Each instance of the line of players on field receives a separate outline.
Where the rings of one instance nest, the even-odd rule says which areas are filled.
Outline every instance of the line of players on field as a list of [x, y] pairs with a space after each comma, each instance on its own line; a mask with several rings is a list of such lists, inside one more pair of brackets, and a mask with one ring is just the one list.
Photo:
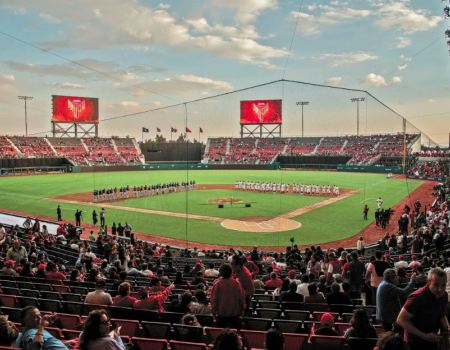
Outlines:
[[[243, 191], [251, 191], [265, 193], [290, 193], [290, 184], [278, 183], [264, 183], [245, 181], [235, 181], [235, 189]], [[322, 186], [310, 184], [295, 184], [295, 182], [292, 186], [292, 193], [295, 194], [318, 195], [320, 194], [327, 195], [331, 195], [331, 192], [334, 196], [338, 196], [340, 194], [339, 187], [335, 185], [331, 186], [323, 185]]]
[[[171, 193], [188, 191], [189, 190], [195, 190], [196, 186], [195, 180], [188, 182], [173, 182], [166, 184], [149, 185], [141, 186], [133, 186], [132, 192], [133, 198], [138, 198], [146, 196], [153, 196]], [[130, 198], [130, 186], [121, 187], [120, 188], [96, 190], [93, 191], [93, 203], [108, 201], [112, 201], [118, 199], [126, 199]]]

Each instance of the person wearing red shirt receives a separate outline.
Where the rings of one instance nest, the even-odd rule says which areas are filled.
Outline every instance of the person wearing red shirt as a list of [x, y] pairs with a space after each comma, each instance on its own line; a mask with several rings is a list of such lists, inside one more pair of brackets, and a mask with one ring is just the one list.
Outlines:
[[250, 271], [243, 265], [243, 258], [237, 255], [233, 255], [231, 262], [231, 266], [233, 271], [233, 277], [239, 281], [244, 289], [245, 293], [246, 313], [247, 313], [250, 305], [250, 301], [252, 296], [255, 292], [255, 288]]
[[266, 287], [277, 288], [281, 286], [282, 285], [282, 281], [277, 275], [275, 272], [272, 272], [270, 276], [271, 278], [270, 280], [265, 283], [265, 285]]
[[148, 289], [142, 288], [138, 291], [138, 295], [140, 299], [135, 303], [134, 308], [137, 309], [143, 309], [153, 311], [160, 311], [164, 312], [165, 311], [162, 305], [167, 299], [171, 291], [174, 287], [174, 284], [169, 285], [171, 286], [164, 288], [164, 291], [156, 295], [149, 295]]
[[130, 296], [131, 290], [131, 285], [127, 282], [125, 282], [120, 285], [118, 289], [119, 295], [116, 296], [113, 301], [113, 306], [128, 307], [134, 307], [134, 305], [137, 301], [137, 299], [133, 297]]
[[224, 328], [228, 327], [238, 329], [239, 321], [239, 317], [245, 313], [245, 294], [244, 289], [241, 283], [232, 277], [232, 266], [226, 262], [220, 268], [220, 275], [222, 278], [217, 281], [212, 288], [210, 301], [211, 303], [211, 312], [217, 319], [217, 327]]
[[58, 265], [50, 263], [49, 263], [46, 268], [48, 272], [46, 274], [46, 279], [49, 280], [65, 280], [66, 278], [66, 277], [63, 273], [59, 272], [59, 269]]

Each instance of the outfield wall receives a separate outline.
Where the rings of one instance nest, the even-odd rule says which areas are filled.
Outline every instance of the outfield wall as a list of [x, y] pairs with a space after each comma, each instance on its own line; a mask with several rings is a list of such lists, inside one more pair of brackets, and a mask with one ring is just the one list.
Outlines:
[[[401, 166], [384, 166], [386, 167], [378, 166], [366, 166], [346, 165], [340, 165], [337, 167], [337, 171], [352, 172], [359, 172], [380, 173], [384, 173], [403, 174], [403, 167]], [[408, 170], [407, 168], [406, 171]]]
[[180, 161], [193, 161], [200, 162], [202, 157], [202, 143], [161, 143], [149, 142], [140, 145], [141, 150], [145, 158], [145, 162]]
[[285, 165], [338, 165], [345, 164], [353, 157], [349, 156], [278, 156], [276, 161], [280, 163], [281, 167], [285, 167]]
[[55, 167], [62, 166], [70, 163], [63, 157], [59, 158], [13, 158], [15, 159], [9, 158], [0, 158], [0, 168], [17, 168], [48, 167]]

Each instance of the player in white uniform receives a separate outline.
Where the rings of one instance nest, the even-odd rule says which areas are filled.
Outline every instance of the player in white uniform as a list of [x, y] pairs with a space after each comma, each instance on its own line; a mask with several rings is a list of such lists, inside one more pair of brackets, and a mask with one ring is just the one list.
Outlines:
[[280, 193], [284, 193], [285, 191], [285, 185], [283, 182], [280, 187]]
[[300, 190], [302, 195], [303, 195], [304, 189], [304, 185], [303, 182], [300, 186]]
[[315, 193], [315, 185], [312, 185], [311, 191], [313, 196]]
[[277, 187], [275, 183], [272, 183], [272, 193], [276, 193], [276, 191]]
[[327, 187], [327, 194], [331, 194], [331, 187], [329, 184]]
[[336, 196], [339, 196], [340, 192], [339, 193], [339, 188], [340, 187], [336, 186]]

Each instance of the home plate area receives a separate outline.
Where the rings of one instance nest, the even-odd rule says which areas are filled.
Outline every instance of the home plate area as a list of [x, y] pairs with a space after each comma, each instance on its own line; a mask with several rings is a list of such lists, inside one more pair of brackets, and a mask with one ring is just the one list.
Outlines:
[[299, 222], [289, 219], [278, 217], [272, 219], [263, 221], [233, 220], [228, 219], [223, 221], [221, 224], [224, 227], [232, 230], [250, 232], [277, 232], [293, 230], [298, 228], [302, 225]]

